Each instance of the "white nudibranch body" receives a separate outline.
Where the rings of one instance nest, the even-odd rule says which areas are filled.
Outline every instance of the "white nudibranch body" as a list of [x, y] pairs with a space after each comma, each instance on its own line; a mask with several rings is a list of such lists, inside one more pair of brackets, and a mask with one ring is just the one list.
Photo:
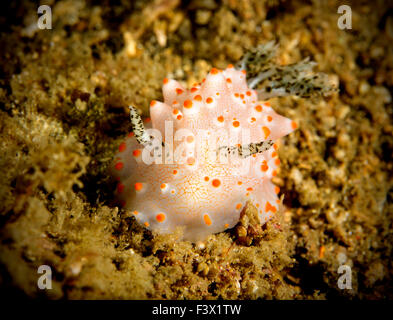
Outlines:
[[[258, 209], [260, 222], [264, 223], [278, 211], [279, 202], [278, 198], [279, 188], [271, 182], [271, 178], [276, 175], [279, 163], [276, 140], [296, 129], [296, 123], [276, 113], [269, 104], [258, 101], [257, 92], [248, 87], [245, 72], [236, 70], [231, 64], [227, 69], [221, 71], [213, 68], [204, 80], [190, 89], [183, 88], [177, 81], [164, 79], [163, 90], [164, 102], [153, 101], [150, 105], [151, 127], [162, 136], [164, 142], [153, 143], [156, 135], [150, 134], [150, 143], [139, 144], [135, 136], [142, 136], [138, 124], [134, 126], [134, 134], [130, 134], [120, 145], [112, 170], [118, 182], [115, 194], [121, 205], [132, 212], [137, 220], [151, 230], [161, 233], [170, 233], [178, 227], [184, 227], [184, 239], [194, 241], [204, 240], [208, 235], [233, 227], [239, 220], [240, 214], [248, 200]], [[217, 159], [217, 150], [224, 150], [224, 157]], [[244, 155], [246, 147], [250, 149], [250, 155]], [[154, 154], [151, 161], [145, 161]], [[239, 153], [234, 152], [237, 145]]]

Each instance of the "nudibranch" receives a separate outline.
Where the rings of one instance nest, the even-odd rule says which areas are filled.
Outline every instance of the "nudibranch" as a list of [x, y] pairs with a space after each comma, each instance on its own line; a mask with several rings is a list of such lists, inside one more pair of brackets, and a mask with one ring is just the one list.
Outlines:
[[[279, 210], [278, 187], [271, 182], [271, 178], [276, 175], [280, 161], [278, 157], [276, 140], [292, 132], [296, 127], [296, 123], [276, 113], [268, 102], [258, 101], [257, 93], [248, 87], [245, 72], [239, 71], [230, 65], [223, 71], [213, 68], [202, 83], [185, 90], [178, 81], [164, 79], [163, 90], [164, 102], [154, 101], [150, 103], [151, 126], [160, 132], [164, 143], [154, 145], [135, 109], [131, 109], [131, 116], [134, 130], [119, 147], [114, 166], [114, 173], [118, 180], [116, 192], [118, 198], [124, 207], [131, 210], [137, 220], [148, 228], [163, 233], [173, 232], [176, 227], [184, 227], [184, 238], [191, 241], [202, 240], [209, 234], [220, 232], [235, 225], [239, 220], [239, 216], [247, 201], [251, 201], [258, 210], [261, 223], [268, 220]], [[243, 143], [232, 153], [227, 139], [221, 141], [226, 131], [236, 137], [236, 133], [240, 133], [244, 130], [249, 133], [248, 156], [244, 156]], [[181, 149], [183, 157], [178, 157], [180, 161], [167, 161], [170, 154], [165, 149], [169, 149], [166, 139], [165, 124], [173, 127], [173, 135], [179, 137], [172, 142], [174, 152]], [[211, 136], [215, 131], [219, 132], [215, 141], [197, 144], [196, 139], [201, 136], [201, 132]], [[156, 149], [158, 154], [152, 161], [144, 161], [142, 154], [149, 142], [152, 148], [145, 151], [148, 158]], [[210, 145], [214, 145], [214, 151], [225, 149], [222, 161], [212, 155]], [[245, 167], [234, 162], [249, 161]], [[229, 159], [226, 154], [233, 155], [239, 159]]]
[[[268, 78], [272, 73], [261, 70], [253, 79], [247, 78], [247, 66], [244, 62], [240, 69], [230, 65], [224, 70], [213, 68], [201, 83], [197, 83], [187, 90], [179, 82], [164, 78], [163, 83], [163, 102], [153, 100], [150, 104], [150, 122], [144, 125], [135, 108], [130, 107], [131, 121], [133, 130], [118, 148], [113, 167], [113, 173], [118, 181], [115, 193], [121, 205], [134, 214], [136, 220], [151, 230], [161, 233], [169, 233], [180, 227], [184, 228], [184, 239], [192, 241], [204, 240], [207, 236], [235, 226], [246, 203], [251, 202], [257, 208], [261, 223], [265, 223], [278, 212], [280, 203], [278, 198], [279, 188], [270, 181], [277, 173], [277, 169], [280, 164], [277, 151], [277, 140], [296, 129], [297, 123], [276, 113], [268, 102], [259, 101], [258, 96], [261, 92], [255, 89], [255, 83]], [[288, 92], [293, 89], [305, 94], [304, 86], [292, 85], [288, 89], [277, 74], [277, 69], [291, 80], [290, 76], [294, 69], [277, 68], [276, 73], [270, 80], [270, 89], [265, 92], [269, 95], [273, 92]], [[300, 69], [306, 69], [303, 64]]]

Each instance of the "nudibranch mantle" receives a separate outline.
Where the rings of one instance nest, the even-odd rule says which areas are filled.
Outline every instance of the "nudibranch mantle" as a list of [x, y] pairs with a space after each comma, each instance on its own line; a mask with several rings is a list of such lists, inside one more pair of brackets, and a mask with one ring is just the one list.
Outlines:
[[[231, 64], [224, 70], [212, 69], [202, 82], [187, 90], [178, 81], [163, 79], [163, 92], [164, 102], [152, 101], [150, 105], [151, 128], [159, 130], [165, 142], [156, 147], [160, 161], [147, 164], [143, 157], [145, 142], [139, 143], [132, 132], [120, 145], [112, 170], [118, 182], [115, 194], [121, 205], [132, 212], [137, 220], [151, 230], [161, 233], [171, 233], [178, 227], [184, 227], [184, 240], [196, 241], [203, 240], [210, 234], [220, 232], [233, 227], [239, 220], [240, 214], [248, 200], [257, 208], [261, 224], [267, 221], [279, 210], [279, 187], [275, 186], [270, 179], [277, 174], [277, 168], [280, 163], [277, 152], [277, 140], [296, 129], [296, 123], [276, 113], [267, 102], [258, 101], [257, 92], [247, 86], [245, 70], [237, 70]], [[249, 132], [249, 143], [271, 142], [272, 146], [248, 156], [236, 155], [237, 165], [230, 159], [226, 163], [220, 162], [208, 156], [212, 152], [210, 143], [196, 149], [195, 144], [203, 131], [218, 136], [217, 145], [225, 145], [223, 132], [228, 132], [228, 136], [240, 135], [242, 131]], [[166, 157], [168, 153], [166, 137], [166, 121], [172, 125], [175, 138], [172, 142], [174, 152], [180, 146], [185, 160], [181, 163], [168, 163]], [[248, 161], [249, 170], [241, 170], [238, 163]], [[184, 132], [180, 136], [182, 140], [176, 141], [177, 132]], [[147, 134], [146, 141], [150, 140]]]

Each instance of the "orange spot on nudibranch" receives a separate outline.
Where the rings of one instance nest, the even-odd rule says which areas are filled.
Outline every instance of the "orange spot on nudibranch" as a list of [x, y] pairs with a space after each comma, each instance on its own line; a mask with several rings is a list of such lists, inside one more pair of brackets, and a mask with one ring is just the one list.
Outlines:
[[139, 149], [137, 149], [133, 151], [133, 156], [136, 157], [140, 156], [141, 152], [141, 150]]
[[177, 174], [179, 172], [176, 170], [177, 169], [173, 170], [173, 174]]
[[147, 221], [143, 224], [147, 227], [149, 227], [149, 223]]
[[179, 110], [178, 109], [174, 109], [173, 112], [174, 116], [175, 115], [179, 113]]
[[182, 119], [182, 115], [178, 115], [177, 118], [177, 120], [181, 120]]
[[228, 64], [227, 68], [234, 68], [233, 64]]
[[270, 134], [271, 130], [270, 132], [270, 129], [265, 126], [263, 126], [262, 129], [265, 135], [265, 139], [267, 139], [267, 138]]
[[275, 143], [274, 145], [273, 143], [273, 147], [276, 151], [278, 149], [278, 145]]
[[194, 100], [198, 101], [202, 101], [202, 97], [200, 95], [196, 95], [194, 98]]
[[190, 100], [185, 100], [183, 104], [185, 108], [189, 109], [190, 108], [192, 107], [192, 101]]
[[209, 177], [207, 176], [205, 176], [204, 179], [206, 182], [209, 181]]
[[238, 185], [242, 185], [242, 182], [240, 181], [237, 182]]
[[186, 143], [190, 143], [194, 142], [194, 137], [192, 136], [187, 136], [186, 141], [188, 142]]
[[254, 188], [251, 187], [247, 188], [247, 191], [253, 191], [253, 189]]
[[211, 69], [211, 74], [217, 74], [219, 72], [218, 69], [214, 68]]
[[265, 210], [266, 212], [271, 211], [274, 213], [277, 211], [276, 207], [271, 205], [269, 201], [266, 202]]
[[153, 99], [150, 103], [150, 107], [154, 107], [154, 106], [156, 103], [155, 99], [154, 101]]
[[272, 176], [276, 176], [277, 175], [277, 171], [275, 169], [272, 173]]
[[205, 214], [203, 217], [205, 224], [209, 226], [213, 223], [212, 222], [209, 216], [210, 215]]
[[246, 74], [246, 70], [242, 70], [240, 71], [244, 74]]
[[264, 172], [266, 172], [269, 168], [267, 164], [266, 160], [264, 160], [261, 166], [261, 170]]
[[241, 209], [242, 205], [243, 204], [239, 203], [236, 205], [236, 209], [238, 210]]
[[136, 191], [138, 191], [142, 190], [143, 186], [143, 184], [138, 182], [136, 183], [135, 183], [134, 187]]
[[258, 112], [262, 112], [262, 106], [261, 105], [257, 105], [256, 107], [255, 105], [255, 110]]
[[232, 83], [232, 80], [229, 78], [227, 78], [226, 81], [228, 83]]
[[190, 165], [194, 165], [196, 160], [195, 159], [194, 157], [189, 157], [187, 160], [187, 164]]
[[133, 213], [134, 215], [138, 215], [139, 212], [135, 210], [134, 212], [133, 210]]
[[246, 94], [247, 96], [251, 96], [252, 92], [251, 94], [251, 91], [247, 91]]
[[277, 186], [274, 187], [274, 191], [277, 195], [280, 191], [280, 188]]
[[218, 179], [213, 179], [212, 184], [214, 187], [219, 187], [221, 183], [222, 182]]
[[163, 80], [163, 84], [167, 84], [169, 82], [168, 78], [164, 78]]
[[275, 161], [275, 163], [277, 166], [280, 165], [280, 160], [278, 157]]
[[182, 89], [178, 88], [176, 88], [176, 93], [179, 95], [183, 93], [184, 91]]
[[127, 143], [123, 142], [119, 145], [118, 151], [119, 149], [119, 152], [122, 152], [126, 150], [126, 144]]
[[122, 162], [117, 162], [115, 165], [115, 169], [117, 170], [121, 170], [124, 166], [124, 163]]
[[217, 116], [217, 121], [222, 123], [223, 121], [224, 123], [224, 117], [223, 116], [219, 116], [218, 118]]
[[239, 121], [233, 121], [232, 125], [233, 123], [233, 127], [237, 127], [235, 128], [239, 127], [240, 124]]
[[272, 121], [272, 117], [269, 115], [268, 117], [267, 115], [267, 119], [270, 123]]
[[206, 104], [207, 103], [209, 104], [213, 102], [213, 99], [210, 97], [209, 96], [206, 100]]
[[156, 215], [156, 220], [159, 222], [163, 222], [165, 219], [166, 218], [164, 213], [160, 213]]
[[192, 87], [190, 90], [191, 93], [196, 92], [198, 89], [196, 87]]
[[292, 121], [291, 124], [292, 129], [296, 129], [297, 127], [297, 123], [294, 121]]
[[275, 151], [273, 151], [271, 155], [272, 157], [276, 157], [277, 156], [277, 152]]

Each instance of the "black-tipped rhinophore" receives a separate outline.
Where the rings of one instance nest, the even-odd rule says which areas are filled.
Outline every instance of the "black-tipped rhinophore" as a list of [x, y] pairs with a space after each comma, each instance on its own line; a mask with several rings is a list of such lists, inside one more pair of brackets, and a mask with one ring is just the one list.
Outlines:
[[251, 143], [247, 145], [232, 146], [228, 147], [229, 146], [223, 146], [219, 148], [218, 149], [217, 153], [220, 154], [221, 150], [225, 150], [225, 152], [224, 156], [228, 156], [230, 154], [234, 154], [237, 152], [240, 157], [245, 158], [254, 154], [262, 153], [270, 149], [271, 147], [274, 143], [272, 140], [266, 140], [256, 143]]
[[130, 117], [132, 129], [133, 133], [134, 132], [136, 140], [141, 144], [144, 145], [150, 142], [150, 137], [147, 133], [146, 131], [141, 117], [133, 106], [129, 106], [130, 112]]
[[272, 41], [262, 45], [260, 45], [248, 51], [237, 64], [237, 68], [242, 69], [247, 71], [247, 80], [248, 86], [258, 92], [258, 98], [262, 100], [266, 100], [273, 97], [294, 95], [299, 97], [308, 98], [312, 96], [324, 95], [338, 90], [328, 80], [327, 75], [322, 73], [313, 73], [312, 70], [316, 63], [307, 58], [299, 62], [292, 64], [283, 66], [276, 64], [273, 60], [276, 54], [278, 46]]

